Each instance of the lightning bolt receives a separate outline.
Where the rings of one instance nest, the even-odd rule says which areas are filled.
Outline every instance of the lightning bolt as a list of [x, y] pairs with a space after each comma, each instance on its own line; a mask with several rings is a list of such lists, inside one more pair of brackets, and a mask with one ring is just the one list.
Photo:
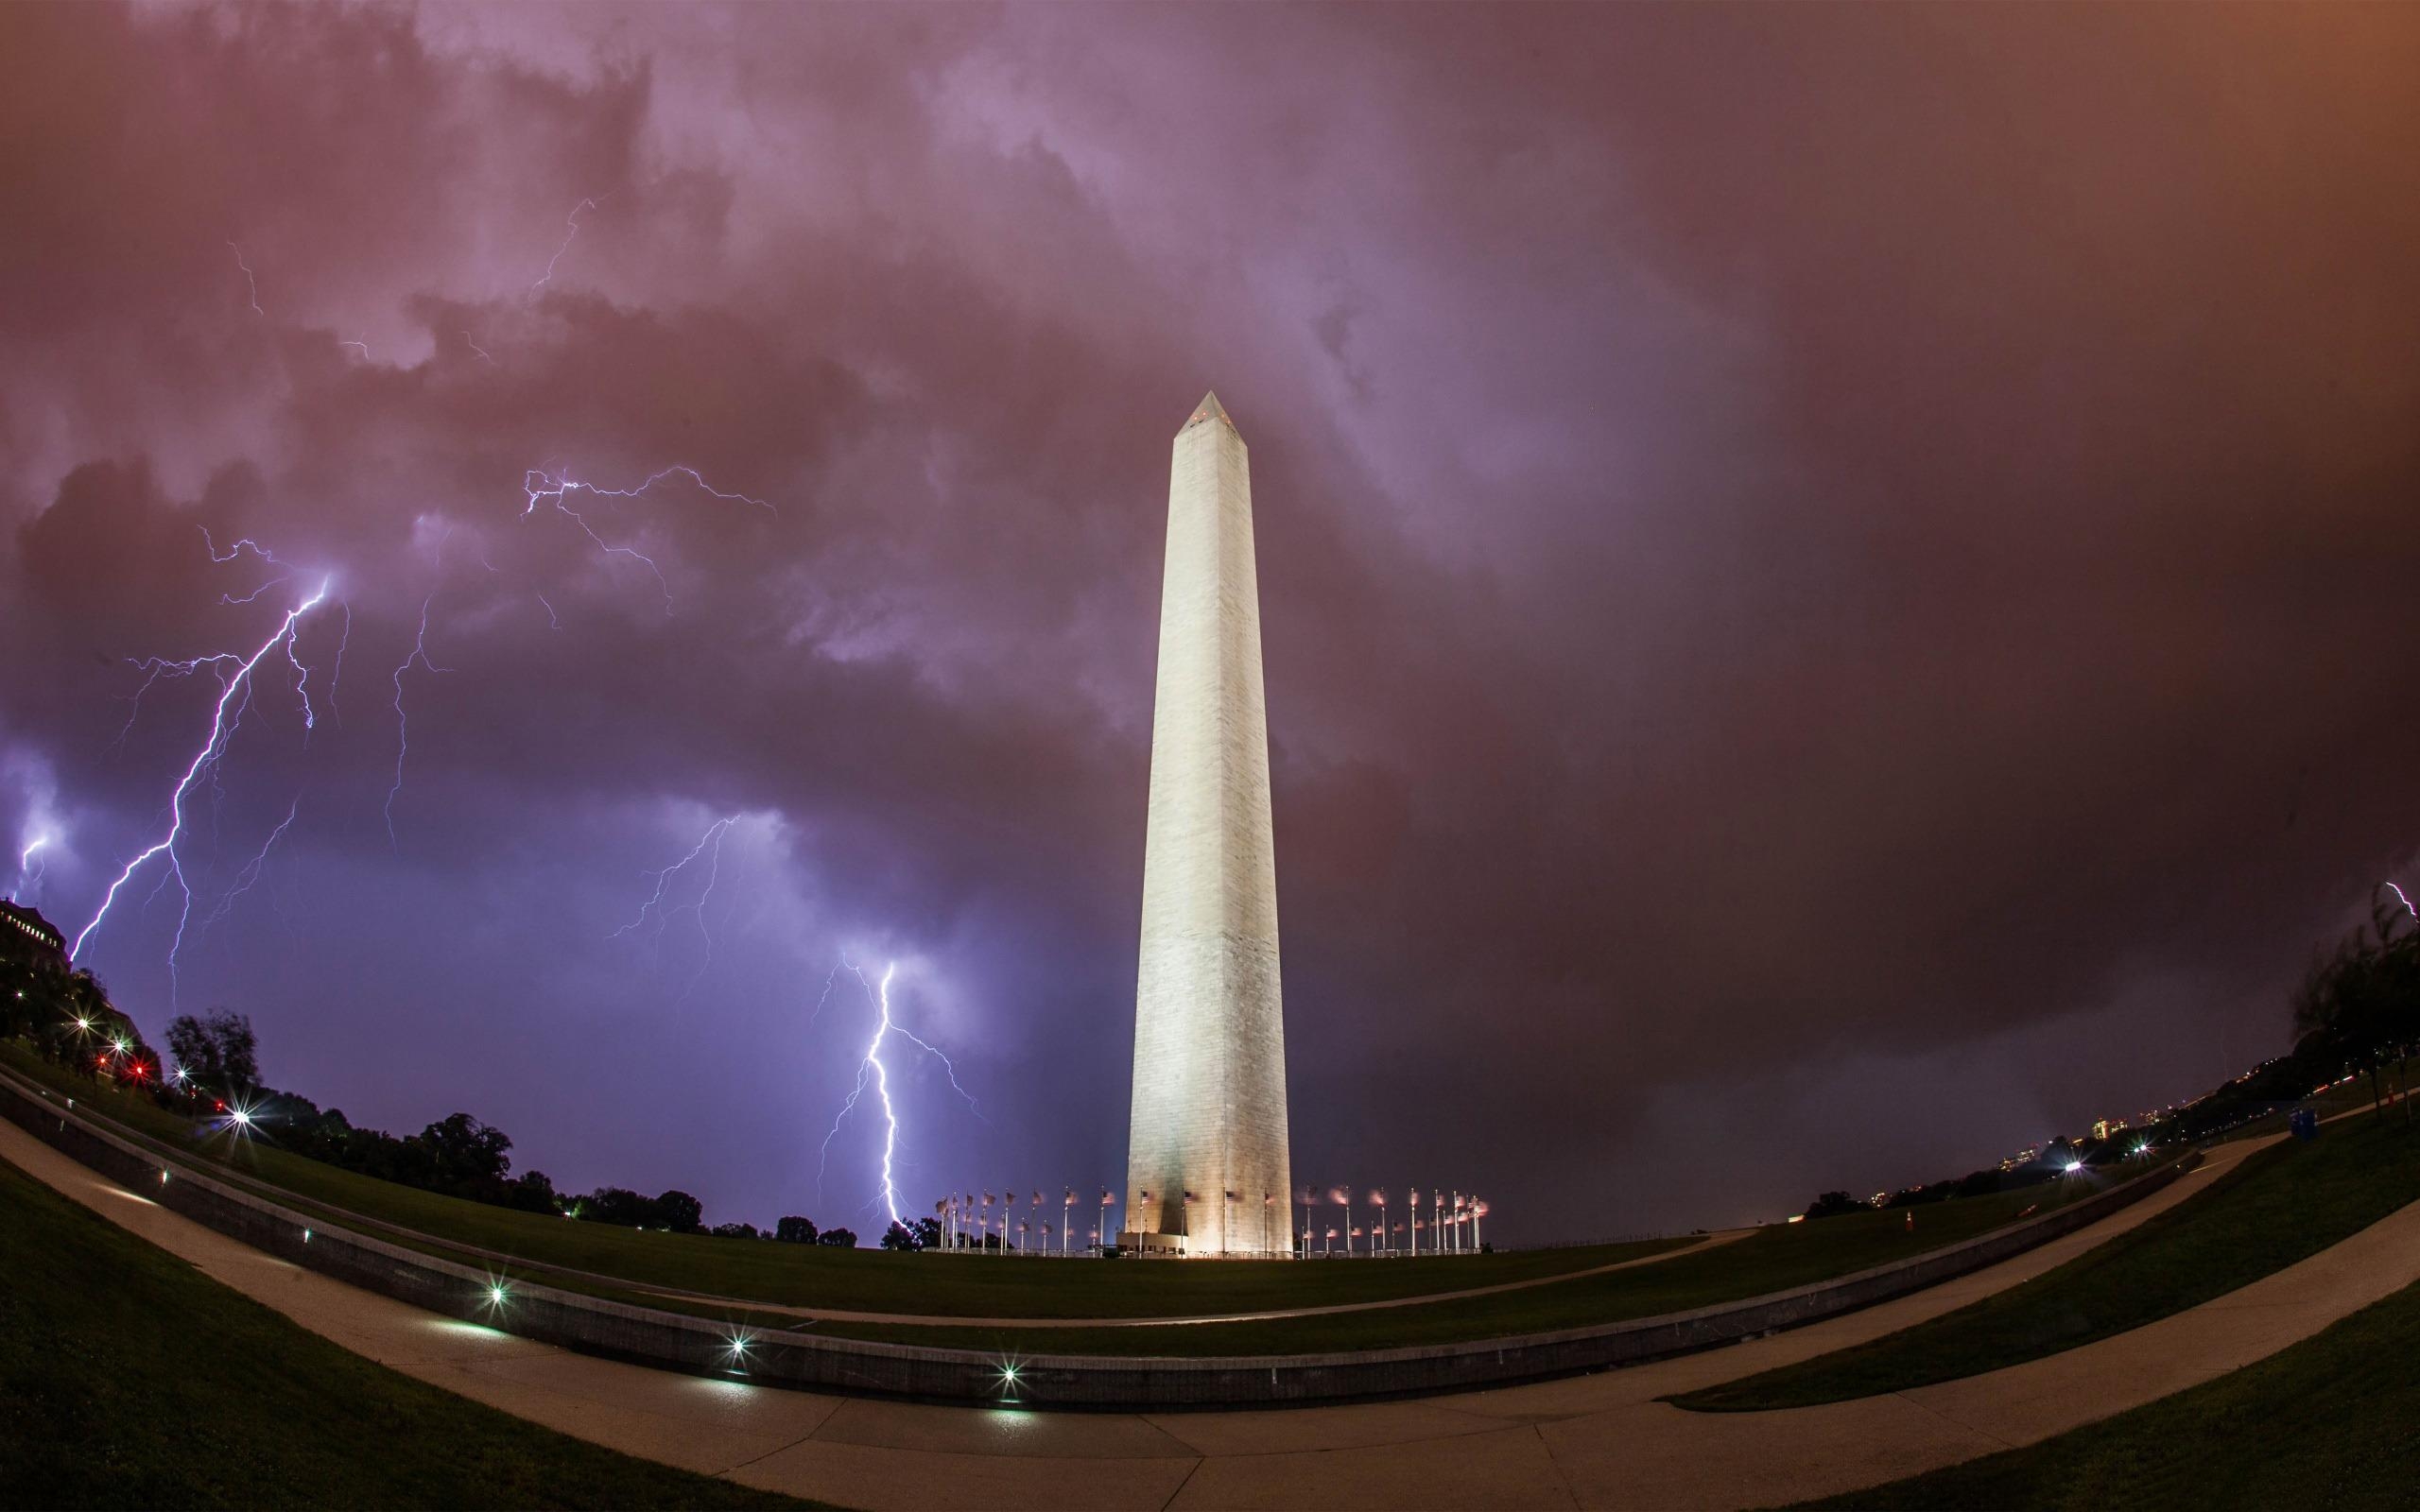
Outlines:
[[36, 867], [35, 858], [53, 841], [53, 836], [45, 833], [36, 834], [25, 847], [21, 852], [20, 870], [12, 896], [21, 902], [30, 897], [30, 889], [39, 884], [46, 867]]
[[2397, 899], [2416, 921], [2420, 923], [2420, 908], [2415, 908], [2411, 898], [2407, 896], [2402, 888], [2391, 880], [2384, 884], [2388, 890], [2394, 892]]
[[299, 811], [299, 797], [290, 802], [288, 815], [270, 832], [258, 851], [238, 874], [235, 881], [222, 897], [214, 911], [196, 927], [197, 938], [228, 917], [236, 901], [255, 885], [269, 854], [278, 841], [293, 824]]
[[384, 805], [384, 813], [392, 849], [396, 842], [392, 815], [394, 804], [404, 782], [406, 763], [408, 751], [408, 721], [404, 699], [404, 674], [417, 665], [433, 674], [444, 674], [454, 669], [436, 665], [427, 656], [425, 645], [429, 606], [435, 596], [433, 592], [424, 599], [413, 649], [394, 670], [392, 679], [394, 692], [393, 706], [398, 717], [398, 749], [393, 781]]
[[337, 688], [339, 682], [344, 656], [349, 644], [351, 618], [349, 604], [339, 604], [343, 613], [342, 629], [328, 689], [329, 707], [340, 728], [341, 724], [340, 713], [336, 702]]
[[554, 255], [550, 258], [541, 278], [532, 284], [525, 297], [525, 301], [535, 297], [552, 279], [562, 256], [567, 252], [577, 236], [580, 213], [597, 208], [598, 200], [590, 197], [579, 202], [566, 216], [567, 233]]
[[470, 350], [481, 360], [493, 366], [495, 360], [487, 351], [478, 345], [468, 331], [463, 331], [461, 334]]
[[282, 575], [265, 582], [248, 593], [239, 596], [230, 593], [223, 593], [220, 602], [222, 606], [249, 606], [270, 590], [290, 580], [290, 575]]
[[[877, 1006], [877, 1021], [873, 1035], [859, 1063], [853, 1088], [837, 1115], [822, 1145], [819, 1162], [818, 1190], [820, 1199], [831, 1143], [871, 1081], [881, 1102], [885, 1123], [880, 1195], [891, 1223], [901, 1222], [894, 1174], [898, 1129], [897, 1110], [889, 1088], [889, 1068], [880, 1057], [884, 1041], [893, 1031], [942, 1061], [951, 1085], [981, 1118], [979, 1108], [956, 1079], [953, 1064], [941, 1051], [894, 1022], [888, 993], [896, 967], [890, 962], [878, 985], [868, 982], [862, 971], [845, 960], [827, 980], [823, 995], [827, 996], [839, 969], [856, 976]], [[820, 998], [816, 1011], [819, 1016], [823, 1003]]]
[[[724, 837], [739, 817], [738, 814], [716, 820], [688, 853], [669, 867], [648, 874], [655, 878], [655, 891], [642, 905], [634, 919], [607, 936], [609, 941], [640, 930], [651, 910], [657, 915], [656, 939], [660, 939], [671, 915], [681, 912], [692, 912], [706, 951], [675, 1006], [684, 1002], [712, 963], [714, 941], [702, 914], [718, 879], [719, 856]], [[663, 902], [671, 877], [695, 863], [701, 854], [707, 855], [707, 877], [695, 902], [667, 910]]]
[[257, 284], [253, 270], [249, 267], [237, 244], [230, 240], [227, 244], [233, 252], [237, 266], [247, 278], [250, 307], [256, 316], [265, 316], [265, 312], [257, 301]]
[[229, 714], [248, 707], [252, 675], [263, 661], [293, 636], [300, 621], [325, 601], [331, 584], [324, 579], [317, 590], [285, 613], [274, 633], [225, 678], [207, 737], [177, 782], [170, 799], [168, 833], [131, 859], [107, 890], [95, 915], [78, 935], [70, 950], [71, 958], [81, 954], [86, 940], [104, 922], [122, 887], [144, 865], [164, 854], [167, 860], [167, 874], [177, 882], [184, 901], [169, 959], [173, 1001], [177, 955], [191, 911], [193, 898], [175, 848], [183, 828], [185, 799], [204, 770], [215, 768], [233, 730]]
[[347, 340], [339, 339], [337, 345], [357, 349], [365, 361], [371, 360], [371, 352], [366, 342], [357, 340]]
[[743, 493], [723, 491], [711, 486], [694, 468], [677, 464], [658, 471], [632, 489], [610, 489], [574, 480], [567, 474], [552, 474], [542, 469], [527, 470], [523, 483], [525, 497], [524, 520], [532, 514], [543, 500], [570, 520], [605, 554], [631, 558], [646, 565], [657, 580], [668, 611], [672, 596], [661, 566], [651, 558], [634, 548], [607, 542], [581, 513], [567, 502], [576, 491], [601, 498], [630, 499], [639, 497], [666, 479], [678, 475], [686, 477], [702, 491], [717, 500], [751, 504], [770, 512], [779, 513], [770, 503]]
[[197, 526], [204, 538], [206, 550], [214, 563], [224, 564], [234, 561], [248, 551], [266, 562], [282, 566], [286, 565], [283, 560], [250, 538], [239, 538], [223, 553], [217, 549], [207, 526]]

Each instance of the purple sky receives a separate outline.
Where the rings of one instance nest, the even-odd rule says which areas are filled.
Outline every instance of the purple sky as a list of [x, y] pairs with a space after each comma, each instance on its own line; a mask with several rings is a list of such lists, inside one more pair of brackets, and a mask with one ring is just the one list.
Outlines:
[[[2420, 12], [2410, 9], [117, 9], [0, 8], [0, 839], [50, 836], [30, 899], [74, 933], [164, 818], [218, 694], [208, 675], [151, 685], [138, 661], [255, 649], [326, 575], [332, 598], [300, 622], [315, 729], [275, 652], [179, 844], [193, 910], [171, 982], [180, 890], [157, 860], [135, 875], [83, 955], [154, 1038], [179, 1007], [251, 1013], [271, 1079], [396, 1130], [465, 1108], [565, 1185], [683, 1186], [716, 1217], [872, 1222], [881, 1121], [862, 1108], [818, 1158], [873, 1023], [839, 960], [897, 965], [899, 1022], [954, 1057], [979, 1120], [928, 1057], [897, 1057], [903, 1195], [1121, 1179], [1167, 445], [1211, 386], [1253, 448], [1298, 1177], [1485, 1191], [1507, 1238], [1605, 1233], [1776, 1216], [1816, 1191], [1959, 1174], [2046, 1134], [2196, 1091], [2286, 1043], [2286, 989], [2420, 836]], [[622, 490], [682, 465], [642, 497], [529, 498], [529, 470]], [[732, 815], [715, 857], [655, 880]]]

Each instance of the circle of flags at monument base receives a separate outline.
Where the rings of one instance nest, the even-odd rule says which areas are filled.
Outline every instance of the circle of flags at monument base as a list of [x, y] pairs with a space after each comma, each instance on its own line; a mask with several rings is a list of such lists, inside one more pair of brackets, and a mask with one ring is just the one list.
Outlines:
[[[1067, 1187], [1053, 1204], [1038, 1190], [1021, 1197], [1013, 1189], [948, 1194], [931, 1208], [941, 1249], [1032, 1258], [1071, 1258], [1125, 1254], [1250, 1258], [1405, 1258], [1481, 1253], [1483, 1221], [1492, 1210], [1484, 1199], [1457, 1191], [1411, 1188], [1399, 1204], [1381, 1187], [1357, 1195], [1351, 1186], [1323, 1189], [1305, 1187], [1292, 1194], [1293, 1231], [1281, 1237], [1271, 1228], [1281, 1199], [1278, 1194], [1224, 1193], [1215, 1199], [1188, 1190], [1181, 1194], [1185, 1226], [1175, 1234], [1116, 1230], [1111, 1221], [1120, 1196], [1105, 1187], [1088, 1201]], [[1269, 1237], [1260, 1247], [1196, 1248], [1189, 1243], [1195, 1213], [1215, 1202], [1223, 1206], [1221, 1232], [1250, 1235], [1251, 1223], [1238, 1215], [1257, 1207]], [[1140, 1188], [1129, 1211], [1156, 1211], [1165, 1194]], [[1322, 1204], [1335, 1211], [1336, 1221], [1322, 1221]]]

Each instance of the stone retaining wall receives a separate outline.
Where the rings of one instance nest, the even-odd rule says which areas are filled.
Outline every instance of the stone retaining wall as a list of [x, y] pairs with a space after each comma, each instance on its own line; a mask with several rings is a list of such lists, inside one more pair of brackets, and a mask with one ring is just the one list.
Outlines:
[[112, 1133], [65, 1106], [67, 1099], [0, 1072], [0, 1112], [56, 1149], [138, 1194], [217, 1231], [292, 1263], [424, 1309], [582, 1351], [661, 1367], [803, 1388], [973, 1404], [1132, 1410], [1293, 1405], [1463, 1390], [1625, 1366], [1719, 1346], [1851, 1312], [1980, 1269], [2070, 1232], [2161, 1189], [2201, 1160], [2197, 1153], [2032, 1220], [1925, 1255], [1804, 1288], [1679, 1314], [1493, 1341], [1333, 1354], [1211, 1359], [1039, 1356], [1017, 1358], [1012, 1380], [1004, 1357], [986, 1352], [901, 1346], [752, 1330], [508, 1280], [508, 1300], [494, 1304], [489, 1273], [330, 1226], [233, 1188]]

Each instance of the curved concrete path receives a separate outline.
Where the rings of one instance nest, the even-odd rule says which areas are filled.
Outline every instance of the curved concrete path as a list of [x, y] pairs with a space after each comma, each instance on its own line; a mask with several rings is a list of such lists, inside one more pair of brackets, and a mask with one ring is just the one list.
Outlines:
[[1653, 1400], [1832, 1350], [1907, 1327], [2035, 1276], [2188, 1198], [2259, 1145], [2226, 1146], [2162, 1193], [1999, 1265], [1862, 1312], [1720, 1350], [1604, 1374], [1452, 1397], [1285, 1411], [1186, 1414], [1040, 1414], [843, 1399], [666, 1373], [592, 1358], [437, 1316], [295, 1267], [168, 1212], [0, 1122], [0, 1158], [315, 1332], [378, 1363], [551, 1428], [668, 1464], [854, 1507], [997, 1507], [1004, 1503], [1123, 1508], [1437, 1505], [1666, 1507], [1764, 1505], [1846, 1491], [2041, 1439], [2197, 1383], [2270, 1354], [2420, 1279], [2420, 1203], [2265, 1280], [2148, 1327], [2050, 1358], [1894, 1396], [1766, 1414], [1690, 1414]]

